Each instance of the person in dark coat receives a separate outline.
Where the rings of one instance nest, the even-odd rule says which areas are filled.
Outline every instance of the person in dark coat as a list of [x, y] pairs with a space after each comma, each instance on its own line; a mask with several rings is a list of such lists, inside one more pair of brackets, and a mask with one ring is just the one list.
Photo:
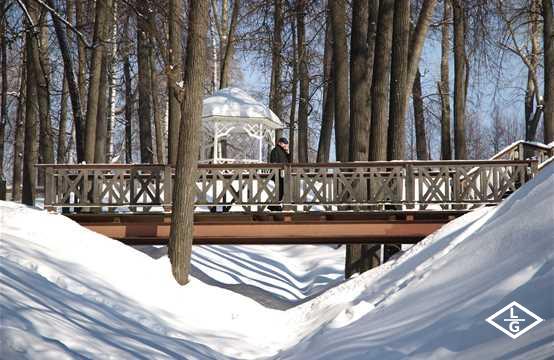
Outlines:
[[[289, 151], [289, 144], [286, 138], [283, 137], [278, 139], [277, 144], [272, 150], [270, 154], [270, 163], [283, 164], [289, 164], [291, 159]], [[279, 173], [279, 186], [278, 193], [279, 201], [282, 201], [284, 193], [284, 180], [283, 176]], [[282, 210], [281, 206], [269, 206], [268, 209], [272, 211], [278, 211]]]
[[270, 163], [276, 163], [285, 164], [290, 162], [289, 144], [286, 138], [282, 137], [277, 141], [277, 145], [273, 148], [270, 154]]

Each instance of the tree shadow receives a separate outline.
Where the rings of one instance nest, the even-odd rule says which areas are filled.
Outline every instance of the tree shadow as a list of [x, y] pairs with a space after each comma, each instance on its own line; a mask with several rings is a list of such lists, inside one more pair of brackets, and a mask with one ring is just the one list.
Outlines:
[[[18, 357], [25, 354], [29, 349], [9, 346], [18, 342], [10, 336], [19, 333], [13, 329], [19, 329], [28, 336], [48, 344], [53, 348], [55, 353], [63, 353], [75, 359], [96, 357], [100, 354], [119, 358], [138, 359], [164, 358], [173, 359], [228, 359], [229, 357], [191, 339], [196, 334], [186, 334], [173, 327], [148, 309], [125, 296], [108, 288], [102, 281], [93, 277], [79, 265], [67, 262], [56, 262], [60, 277], [66, 277], [76, 283], [71, 286], [72, 290], [67, 289], [63, 283], [57, 284], [38, 274], [32, 265], [28, 268], [4, 256], [0, 264], [0, 286], [2, 337], [0, 351], [0, 358]], [[38, 259], [43, 264], [52, 262], [48, 255], [36, 250], [26, 254], [24, 249], [19, 248], [20, 255], [27, 255], [28, 259]], [[214, 336], [214, 341], [228, 341], [223, 337]], [[30, 343], [25, 345], [31, 348], [43, 345]]]

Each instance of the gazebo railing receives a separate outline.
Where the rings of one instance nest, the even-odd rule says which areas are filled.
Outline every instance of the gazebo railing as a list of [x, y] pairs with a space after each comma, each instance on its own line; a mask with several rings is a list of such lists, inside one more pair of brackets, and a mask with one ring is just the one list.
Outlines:
[[[284, 204], [286, 210], [307, 211], [315, 207], [319, 210], [380, 210], [405, 208], [414, 209], [455, 209], [487, 204], [496, 204], [523, 184], [537, 172], [537, 160], [487, 160], [483, 161], [410, 161], [303, 164], [199, 164], [197, 172], [196, 191], [196, 206], [214, 209], [219, 206], [237, 206], [239, 211], [260, 211], [271, 205]], [[45, 172], [45, 208], [85, 207], [100, 208], [104, 211], [112, 211], [117, 208], [133, 211], [169, 211], [172, 205], [173, 169], [167, 165], [92, 164], [88, 165], [39, 165]]]

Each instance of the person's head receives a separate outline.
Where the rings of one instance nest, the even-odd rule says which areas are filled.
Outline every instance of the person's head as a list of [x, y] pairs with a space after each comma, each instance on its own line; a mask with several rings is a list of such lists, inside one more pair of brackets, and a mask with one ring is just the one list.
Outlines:
[[277, 144], [277, 145], [286, 150], [288, 149], [289, 143], [287, 139], [283, 137], [282, 137], [278, 139]]

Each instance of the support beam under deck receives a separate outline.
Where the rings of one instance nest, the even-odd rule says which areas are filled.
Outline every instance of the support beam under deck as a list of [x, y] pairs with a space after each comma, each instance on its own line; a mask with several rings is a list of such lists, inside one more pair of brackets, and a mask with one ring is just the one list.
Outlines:
[[[195, 214], [194, 245], [219, 244], [319, 244], [382, 243], [397, 244], [418, 242], [454, 218], [463, 214], [466, 211], [418, 211], [393, 213], [389, 212], [343, 213], [308, 213], [300, 214], [274, 213], [252, 214], [248, 213], [208, 214]], [[171, 214], [73, 214], [68, 216], [88, 229], [131, 245], [159, 245], [167, 244], [171, 223]]]

